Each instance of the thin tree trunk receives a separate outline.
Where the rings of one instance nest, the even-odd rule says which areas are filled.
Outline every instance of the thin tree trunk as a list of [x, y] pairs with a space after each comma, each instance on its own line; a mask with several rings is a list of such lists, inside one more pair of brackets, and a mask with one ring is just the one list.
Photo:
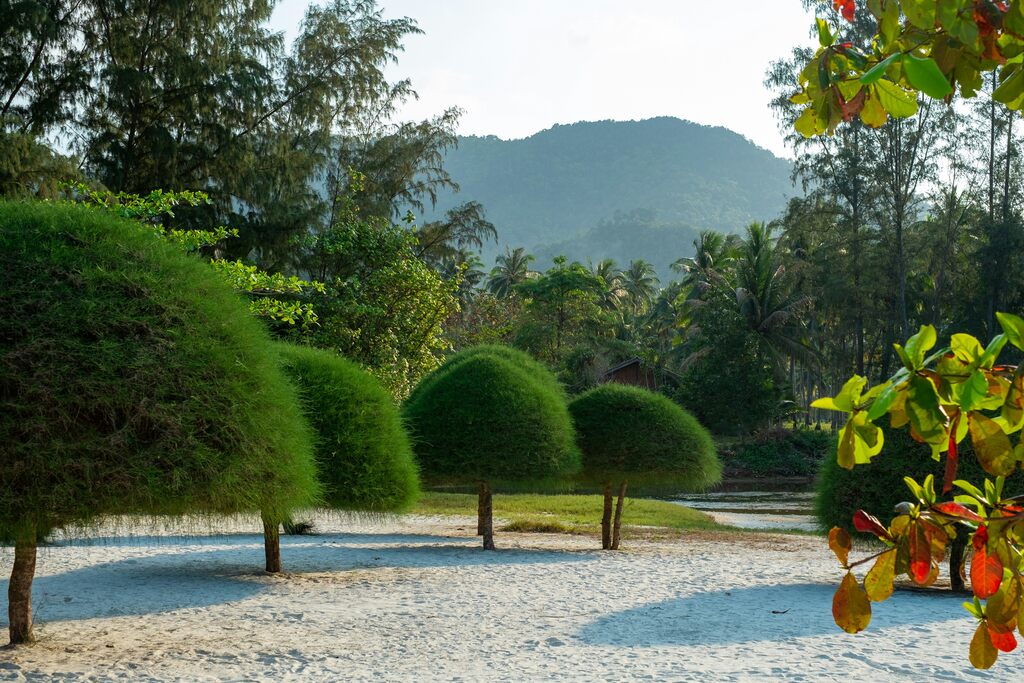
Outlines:
[[613, 550], [618, 550], [620, 545], [621, 529], [621, 517], [627, 488], [627, 484], [624, 480], [620, 486], [614, 518], [613, 534], [611, 548]]
[[282, 569], [280, 542], [280, 524], [277, 522], [271, 522], [265, 516], [263, 519], [265, 546], [266, 570], [269, 573], [280, 573]]
[[955, 592], [965, 592], [966, 588], [963, 573], [965, 552], [967, 545], [967, 530], [958, 524], [957, 535], [950, 545], [949, 560], [949, 572], [950, 576], [951, 590]]
[[484, 535], [485, 531], [484, 522], [484, 495], [478, 495], [478, 514], [477, 535], [480, 536]]
[[602, 549], [607, 550], [611, 548], [612, 536], [612, 531], [611, 529], [613, 504], [611, 482], [605, 483], [603, 492], [604, 502], [602, 522]]
[[482, 529], [483, 543], [484, 550], [495, 550], [493, 534], [493, 514], [492, 493], [487, 481], [481, 481], [479, 485], [478, 504], [478, 527]]
[[8, 589], [10, 643], [14, 645], [34, 642], [31, 598], [37, 551], [35, 536], [30, 540], [17, 541], [15, 545], [15, 556]]

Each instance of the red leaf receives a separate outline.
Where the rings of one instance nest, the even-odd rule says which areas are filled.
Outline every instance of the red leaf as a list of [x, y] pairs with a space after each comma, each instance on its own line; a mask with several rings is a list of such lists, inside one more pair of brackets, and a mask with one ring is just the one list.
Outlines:
[[996, 594], [1000, 587], [1003, 577], [1003, 567], [998, 555], [989, 555], [984, 545], [980, 549], [976, 548], [972, 559], [970, 575], [973, 593], [979, 598], [986, 599]]
[[916, 523], [910, 528], [909, 537], [910, 573], [913, 580], [917, 583], [922, 585], [927, 583], [932, 567], [931, 545], [929, 536], [924, 527]]
[[993, 644], [998, 650], [1008, 653], [1013, 651], [1017, 646], [1017, 642], [1012, 628], [999, 627], [986, 620], [986, 624], [990, 638]]
[[948, 452], [945, 464], [944, 474], [943, 493], [948, 493], [952, 491], [953, 483], [956, 478], [958, 462], [958, 445], [956, 441], [956, 434], [960, 417], [958, 413], [951, 426], [948, 444]]
[[988, 533], [986, 525], [981, 525], [975, 533], [972, 539], [972, 544], [975, 551], [986, 548], [988, 541]]
[[841, 12], [843, 17], [848, 21], [853, 22], [855, 15], [855, 0], [833, 0], [834, 9]]
[[983, 518], [962, 504], [954, 502], [943, 502], [933, 506], [932, 510], [936, 511], [944, 515], [955, 518], [968, 520], [974, 522], [984, 522]]
[[877, 518], [862, 510], [858, 510], [853, 517], [853, 521], [855, 529], [863, 533], [870, 533], [880, 538], [887, 539], [892, 539], [887, 529]]

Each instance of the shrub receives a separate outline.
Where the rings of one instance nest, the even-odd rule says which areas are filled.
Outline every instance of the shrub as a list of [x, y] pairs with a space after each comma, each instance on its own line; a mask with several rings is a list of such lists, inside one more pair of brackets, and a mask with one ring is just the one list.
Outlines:
[[[815, 502], [815, 511], [820, 527], [826, 531], [835, 525], [855, 534], [851, 518], [859, 508], [884, 519], [891, 518], [895, 505], [914, 498], [902, 479], [907, 475], [920, 483], [929, 474], [935, 475], [937, 488], [942, 486], [944, 464], [931, 458], [931, 447], [914, 441], [904, 429], [897, 430], [886, 428], [884, 432], [885, 444], [883, 451], [868, 464], [855, 466], [853, 470], [845, 470], [837, 464], [835, 442], [823, 461], [819, 472]], [[983, 471], [973, 451], [969, 438], [960, 443], [957, 478], [977, 483], [990, 476]], [[1007, 479], [1004, 490], [1007, 497], [1024, 492], [1024, 472], [1018, 471]]]
[[555, 478], [574, 473], [580, 464], [573, 426], [562, 394], [555, 389], [555, 380], [544, 376], [538, 369], [515, 362], [516, 354], [471, 350], [459, 354], [427, 378], [406, 404], [404, 411], [414, 438], [414, 448], [424, 475], [435, 482], [480, 482], [480, 531], [484, 536], [485, 547], [491, 547], [489, 515], [490, 483]]
[[418, 473], [410, 442], [392, 398], [379, 381], [352, 362], [330, 352], [283, 343], [279, 345], [285, 369], [300, 390], [310, 423], [318, 435], [316, 457], [326, 504], [335, 509], [379, 511], [397, 511], [407, 509], [415, 500], [419, 491]]
[[[582, 453], [585, 479], [605, 483], [605, 517], [602, 523], [604, 548], [617, 549], [622, 506], [626, 482], [671, 487], [678, 489], [704, 489], [720, 482], [722, 470], [711, 436], [693, 417], [665, 396], [635, 387], [608, 383], [580, 395], [570, 405]], [[611, 485], [613, 481], [621, 482], [618, 508], [613, 529], [609, 526], [611, 510]]]
[[313, 504], [319, 498], [311, 433], [302, 415], [297, 394], [280, 369], [278, 356], [264, 328], [210, 267], [135, 224], [92, 209], [60, 204], [0, 203], [0, 381], [0, 538], [16, 545], [15, 571], [26, 568], [36, 542], [58, 527], [86, 523], [102, 514], [234, 513], [261, 509], [267, 518], [282, 520], [292, 508]]
[[800, 429], [794, 430], [778, 428], [758, 431], [751, 438], [743, 440], [733, 450], [731, 456], [725, 458], [725, 468], [728, 473], [744, 476], [793, 476], [810, 477], [815, 475], [829, 451], [834, 449], [834, 435], [829, 432]]

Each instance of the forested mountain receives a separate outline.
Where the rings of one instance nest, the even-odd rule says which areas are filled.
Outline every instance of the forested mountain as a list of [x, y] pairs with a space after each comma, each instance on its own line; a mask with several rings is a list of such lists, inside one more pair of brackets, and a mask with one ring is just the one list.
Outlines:
[[[502, 245], [524, 246], [544, 257], [559, 249], [576, 259], [612, 257], [623, 263], [640, 257], [651, 261], [663, 271], [668, 262], [688, 254], [696, 231], [709, 228], [736, 233], [751, 221], [772, 219], [784, 208], [786, 196], [791, 196], [790, 164], [730, 130], [663, 117], [640, 121], [602, 121], [560, 125], [520, 140], [503, 140], [493, 136], [460, 138], [458, 148], [448, 151], [444, 167], [461, 187], [461, 192], [440, 194], [433, 216], [465, 201], [478, 201], [486, 208], [488, 218], [497, 226]], [[498, 250], [493, 243], [485, 249], [485, 262]], [[608, 232], [609, 224], [626, 230]]]

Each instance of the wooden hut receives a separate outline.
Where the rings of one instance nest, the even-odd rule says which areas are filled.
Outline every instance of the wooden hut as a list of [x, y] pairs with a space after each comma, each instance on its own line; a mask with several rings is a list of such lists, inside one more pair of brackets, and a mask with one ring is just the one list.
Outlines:
[[640, 358], [634, 357], [610, 368], [601, 376], [601, 383], [611, 382], [640, 387], [654, 391], [657, 391], [657, 381], [653, 370], [645, 365]]

